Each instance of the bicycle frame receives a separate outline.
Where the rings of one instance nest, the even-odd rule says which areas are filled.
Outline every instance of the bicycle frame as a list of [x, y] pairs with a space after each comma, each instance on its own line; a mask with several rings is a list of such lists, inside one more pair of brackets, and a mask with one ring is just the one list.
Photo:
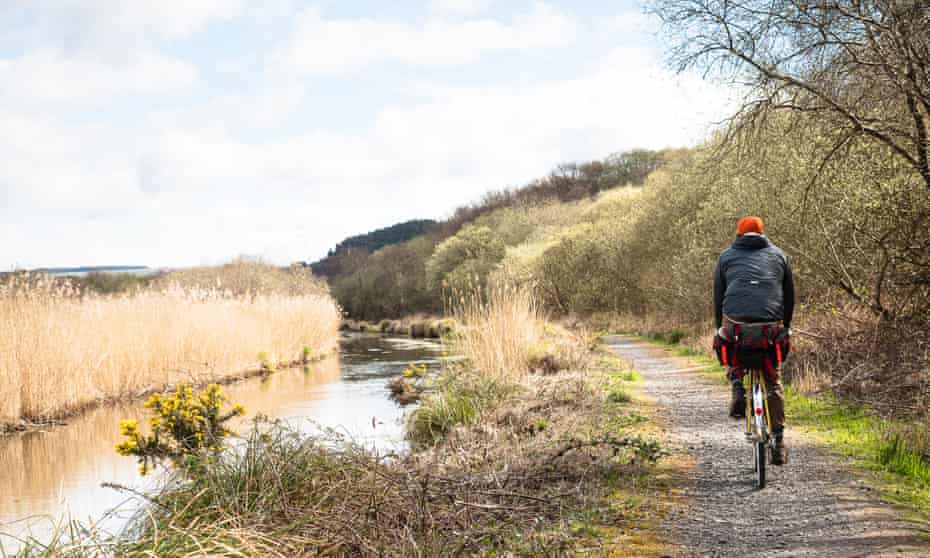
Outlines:
[[746, 437], [753, 442], [766, 442], [768, 435], [771, 431], [771, 422], [767, 400], [767, 392], [762, 370], [749, 370], [750, 380], [750, 396], [746, 398], [747, 407], [746, 412]]

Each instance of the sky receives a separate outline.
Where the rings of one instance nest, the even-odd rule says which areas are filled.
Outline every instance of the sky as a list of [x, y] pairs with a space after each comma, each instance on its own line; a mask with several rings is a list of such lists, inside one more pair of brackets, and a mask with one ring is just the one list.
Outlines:
[[411, 1], [183, 0], [0, 0], [0, 269], [123, 264], [174, 267], [220, 263], [238, 255], [257, 256], [279, 264], [317, 259], [344, 237], [413, 218], [442, 218], [489, 190], [525, 184], [563, 162], [598, 159], [625, 149], [692, 146], [707, 136], [732, 105], [728, 91], [693, 74], [676, 74], [665, 65], [658, 21], [634, 1], [432, 0]]

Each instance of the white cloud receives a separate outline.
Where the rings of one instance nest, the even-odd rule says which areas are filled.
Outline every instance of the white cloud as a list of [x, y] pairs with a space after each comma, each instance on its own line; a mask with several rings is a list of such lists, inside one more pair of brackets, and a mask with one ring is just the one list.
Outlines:
[[23, 41], [55, 46], [68, 50], [102, 50], [144, 44], [153, 40], [175, 40], [187, 38], [214, 22], [231, 20], [242, 15], [244, 8], [244, 0], [30, 0], [28, 4], [31, 24], [19, 30], [18, 38]]
[[125, 32], [147, 32], [164, 38], [173, 39], [186, 38], [203, 29], [211, 22], [229, 20], [243, 14], [243, 0], [132, 0], [106, 0], [98, 4], [102, 7], [98, 16], [103, 26], [118, 29]]
[[[469, 87], [419, 84], [420, 104], [385, 106], [370, 127], [356, 132], [313, 131], [260, 144], [243, 143], [221, 128], [180, 130], [163, 136], [157, 141], [162, 172], [173, 177], [165, 183], [207, 186], [220, 183], [233, 190], [236, 183], [261, 184], [266, 191], [291, 192], [300, 197], [314, 196], [314, 188], [322, 189], [321, 201], [335, 205], [360, 203], [360, 192], [377, 192], [379, 188], [424, 194], [432, 215], [450, 208], [453, 203], [474, 197], [486, 189], [525, 182], [561, 161], [603, 156], [613, 151], [638, 147], [656, 148], [692, 143], [706, 134], [708, 122], [727, 107], [727, 96], [692, 76], [677, 76], [654, 67], [648, 52], [636, 49], [617, 49], [603, 58], [589, 74], [568, 80], [549, 80]], [[387, 207], [409, 203], [405, 198], [375, 201]]]
[[157, 94], [181, 91], [191, 86], [197, 78], [197, 70], [192, 64], [151, 51], [143, 51], [129, 54], [118, 62], [106, 62], [93, 56], [68, 56], [56, 49], [43, 49], [30, 52], [17, 59], [0, 59], [0, 96], [11, 97], [31, 104], [50, 103], [81, 104], [97, 104], [104, 103], [117, 96], [127, 94]]
[[488, 10], [494, 0], [431, 0], [430, 5], [430, 11], [437, 14], [450, 15], [471, 16], [483, 13]]
[[[107, 127], [73, 128], [50, 119], [0, 117], [0, 128], [8, 131], [6, 144], [0, 143], [0, 155], [17, 162], [0, 169], [0, 184], [16, 184], [21, 207], [88, 213], [144, 211], [140, 216], [158, 216], [153, 223], [126, 225], [127, 234], [146, 246], [148, 264], [198, 264], [205, 256], [220, 259], [242, 252], [261, 254], [281, 262], [319, 255], [342, 235], [417, 216], [440, 216], [489, 189], [522, 184], [562, 161], [594, 158], [633, 147], [658, 148], [692, 143], [705, 135], [708, 122], [727, 110], [727, 93], [690, 76], [677, 76], [657, 68], [649, 51], [623, 47], [607, 54], [585, 73], [572, 79], [552, 78], [464, 87], [427, 81], [417, 84], [419, 103], [384, 106], [370, 126], [357, 130], [314, 130], [260, 142], [238, 135], [235, 129], [192, 112], [178, 119], [151, 119], [127, 138]], [[118, 226], [98, 224], [74, 234], [81, 239], [97, 229], [117, 233]], [[165, 234], [157, 230], [168, 223], [183, 232]], [[120, 255], [113, 244], [110, 261], [136, 259]], [[313, 224], [297, 232], [294, 221]], [[0, 253], [1, 263], [18, 257]], [[232, 226], [232, 221], [250, 223], [246, 228]]]
[[351, 20], [325, 19], [317, 8], [307, 8], [298, 17], [289, 44], [275, 55], [277, 70], [284, 75], [293, 72], [305, 75], [337, 75], [348, 74], [371, 65], [395, 62], [417, 67], [453, 66], [476, 62], [485, 54], [504, 51], [517, 51], [564, 46], [574, 42], [579, 32], [579, 25], [573, 18], [550, 6], [540, 3], [530, 12], [514, 18], [509, 24], [492, 19], [472, 20], [453, 23], [443, 19], [430, 18], [422, 25], [393, 21], [367, 19]]
[[[440, 216], [489, 189], [525, 183], [563, 161], [594, 158], [632, 147], [654, 148], [692, 143], [703, 137], [707, 123], [727, 112], [727, 92], [689, 75], [676, 76], [664, 70], [651, 49], [642, 48], [603, 49], [603, 45], [636, 44], [649, 20], [625, 13], [615, 19], [585, 20], [542, 3], [518, 17], [506, 18], [491, 10], [473, 20], [464, 2], [418, 19], [332, 19], [311, 8], [287, 18], [290, 28], [271, 15], [259, 27], [276, 41], [249, 43], [249, 48], [227, 44], [229, 34], [204, 32], [234, 4], [207, 3], [173, 21], [167, 8], [139, 6], [154, 22], [128, 21], [119, 6], [98, 0], [91, 4], [110, 39], [133, 29], [144, 37], [112, 52], [69, 47], [57, 39], [0, 53], [0, 267], [108, 263], [183, 265], [219, 261], [241, 252], [262, 255], [279, 262], [317, 257], [342, 237], [408, 218]], [[411, 70], [377, 79], [389, 92], [365, 91], [363, 96], [338, 97], [354, 85], [342, 76], [388, 62]], [[200, 68], [191, 63], [205, 52], [218, 52], [243, 64]], [[541, 66], [539, 53], [558, 46], [558, 65]], [[261, 73], [261, 61], [275, 59], [277, 72]], [[454, 74], [432, 70], [471, 63]], [[351, 113], [353, 117], [338, 125], [336, 116]], [[175, 39], [196, 36], [187, 46]], [[491, 56], [507, 52], [504, 63]]]
[[649, 34], [655, 34], [661, 29], [661, 20], [657, 17], [653, 15], [649, 15], [640, 11], [628, 11], [617, 15], [606, 18], [598, 22], [597, 27], [599, 32], [612, 36], [616, 40], [621, 40], [627, 36], [637, 36], [641, 37], [644, 33]]
[[[138, 196], [132, 165], [126, 159], [131, 152], [133, 138], [117, 136], [112, 129], [97, 125], [76, 125], [63, 122], [49, 115], [19, 114], [0, 108], [0, 187], [5, 203], [0, 206], [0, 215], [9, 223], [22, 218], [21, 227], [25, 231], [34, 227], [31, 216], [37, 213], [62, 219], [75, 219], [82, 216], [121, 211], [132, 206]], [[22, 248], [14, 245], [5, 249]], [[8, 262], [0, 260], [0, 266]]]

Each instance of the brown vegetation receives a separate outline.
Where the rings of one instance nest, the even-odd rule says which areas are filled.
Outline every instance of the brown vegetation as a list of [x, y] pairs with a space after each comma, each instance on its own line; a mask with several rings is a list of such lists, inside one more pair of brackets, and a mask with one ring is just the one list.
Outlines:
[[[650, 533], [662, 506], [657, 502], [627, 495], [659, 483], [649, 472], [660, 451], [658, 445], [633, 433], [643, 418], [626, 408], [626, 399], [612, 397], [609, 387], [621, 382], [617, 361], [605, 353], [593, 353], [590, 344], [540, 324], [539, 333], [587, 357], [575, 368], [548, 375], [530, 375], [524, 361], [516, 374], [488, 367], [481, 371], [470, 366], [484, 357], [475, 352], [446, 373], [487, 383], [479, 414], [470, 422], [460, 421], [419, 451], [386, 459], [335, 435], [310, 438], [290, 432], [281, 424], [259, 423], [243, 447], [204, 467], [190, 468], [187, 481], [155, 497], [151, 512], [138, 520], [139, 538], [117, 546], [121, 556], [248, 555], [275, 556], [451, 556], [507, 553], [516, 556], [615, 552], [648, 556], [660, 554], [653, 538], [626, 535], [634, 528]], [[517, 294], [462, 310], [472, 326], [535, 318], [530, 295], [501, 289], [499, 293]], [[499, 331], [511, 339], [503, 344], [514, 358], [525, 358], [532, 339], [519, 327]], [[502, 346], [465, 328], [465, 347], [482, 352]], [[457, 392], [466, 385], [454, 379], [443, 387], [442, 397], [478, 397], [478, 390]], [[423, 406], [435, 408], [434, 393]], [[86, 543], [75, 555], [95, 547]]]
[[378, 333], [396, 335], [408, 335], [415, 338], [426, 338], [439, 339], [451, 333], [456, 326], [455, 320], [450, 318], [441, 318], [421, 316], [413, 316], [397, 320], [382, 320], [377, 323], [347, 319], [342, 320], [340, 330], [363, 333]]
[[[268, 266], [236, 264], [215, 270], [211, 279], [207, 270], [196, 270], [196, 280], [183, 287], [176, 283], [159, 283], [159, 287], [113, 296], [79, 293], [66, 283], [41, 276], [22, 275], [9, 277], [0, 287], [0, 423], [8, 426], [23, 421], [41, 422], [63, 417], [103, 400], [134, 398], [152, 390], [183, 382], [201, 384], [272, 363], [290, 363], [333, 350], [339, 318], [335, 304], [320, 285], [313, 280], [300, 287], [297, 279], [289, 277], [280, 292], [276, 271]], [[201, 281], [213, 287], [196, 287]], [[264, 270], [271, 279], [259, 277]]]
[[468, 359], [470, 367], [480, 375], [497, 379], [508, 379], [519, 378], [530, 371], [530, 351], [541, 338], [542, 330], [536, 301], [530, 289], [506, 285], [495, 285], [486, 290], [476, 287], [468, 291], [459, 292], [453, 295], [450, 302], [452, 313], [461, 326], [456, 332], [454, 344], [457, 353]]

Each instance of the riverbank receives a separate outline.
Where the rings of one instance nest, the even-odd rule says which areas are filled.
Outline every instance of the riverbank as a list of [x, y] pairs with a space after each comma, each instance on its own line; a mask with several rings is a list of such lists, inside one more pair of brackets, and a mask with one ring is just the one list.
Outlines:
[[[116, 546], [121, 556], [311, 556], [327, 553], [337, 556], [435, 556], [511, 554], [517, 556], [562, 555], [613, 555], [660, 556], [664, 550], [658, 523], [664, 511], [662, 499], [650, 497], [666, 489], [653, 461], [661, 448], [637, 433], [648, 418], [637, 411], [635, 377], [625, 372], [620, 362], [598, 351], [587, 368], [525, 378], [495, 404], [485, 405], [473, 422], [457, 425], [427, 449], [390, 458], [337, 438], [301, 436], [280, 423], [260, 423], [241, 451], [230, 455], [179, 487], [154, 496], [149, 517], [139, 520], [140, 537]], [[95, 546], [85, 541], [83, 546], [31, 553], [26, 556], [89, 556]]]
[[[573, 555], [660, 556], [666, 550], [658, 524], [667, 510], [667, 500], [655, 496], [668, 491], [670, 481], [655, 463], [663, 450], [648, 434], [648, 409], [637, 397], [637, 376], [595, 344], [593, 338], [537, 321], [532, 306], [521, 306], [522, 297], [507, 292], [489, 307], [477, 308], [452, 339], [451, 351], [462, 354], [463, 360], [446, 361], [436, 384], [409, 420], [408, 436], [414, 443], [414, 451], [379, 453], [335, 434], [307, 436], [279, 422], [260, 422], [241, 448], [193, 472], [184, 482], [153, 496], [147, 517], [139, 518], [129, 540], [107, 541], [122, 556], [311, 556], [325, 554], [340, 556]], [[86, 536], [72, 546], [64, 543], [49, 551], [35, 551], [24, 556], [87, 556], [100, 547]], [[517, 302], [504, 312], [492, 307], [506, 300]]]
[[[153, 476], [139, 477], [136, 460], [117, 455], [113, 447], [120, 439], [120, 420], [134, 419], [146, 425], [148, 413], [141, 401], [99, 407], [56, 428], [21, 433], [0, 439], [0, 544], [8, 554], [19, 548], [14, 539], [32, 532], [38, 541], [48, 542], [53, 525], [66, 525], [70, 519], [100, 521], [91, 531], [118, 533], [132, 513], [147, 502], [131, 497], [131, 493], [100, 486], [106, 482], [148, 494], [162, 483], [162, 468]], [[340, 336], [340, 354], [305, 367], [278, 370], [228, 385], [222, 389], [231, 401], [243, 405], [249, 414], [229, 425], [246, 437], [253, 419], [259, 415], [283, 421], [286, 426], [308, 436], [333, 428], [361, 445], [384, 452], [404, 449], [403, 411], [385, 397], [385, 383], [414, 361], [436, 371], [444, 357], [440, 343], [399, 337], [349, 333]]]
[[421, 338], [438, 339], [453, 332], [457, 322], [451, 318], [443, 318], [432, 316], [409, 316], [401, 319], [385, 319], [371, 322], [363, 320], [344, 319], [340, 324], [340, 330], [364, 333], [378, 333], [392, 335], [405, 335], [415, 338]]
[[[174, 391], [181, 383], [153, 385], [130, 396], [101, 397], [92, 401], [88, 401], [81, 405], [58, 413], [54, 418], [40, 421], [32, 421], [21, 419], [14, 423], [0, 423], [0, 441], [5, 436], [43, 430], [68, 424], [71, 420], [103, 407], [120, 406], [144, 400], [154, 394]], [[198, 390], [210, 384], [225, 386], [258, 377], [264, 377], [277, 372], [290, 369], [305, 368], [336, 356], [336, 350], [331, 350], [312, 356], [309, 352], [298, 360], [286, 362], [266, 362], [251, 368], [214, 377], [201, 378], [193, 382], [180, 382]]]
[[337, 343], [339, 318], [337, 307], [324, 288], [309, 275], [299, 278], [271, 267], [249, 264], [222, 271], [231, 277], [245, 266], [256, 275], [286, 273], [288, 292], [236, 290], [223, 286], [224, 275], [213, 275], [213, 288], [172, 283], [160, 287], [109, 296], [80, 292], [67, 283], [41, 275], [18, 274], [3, 280], [0, 290], [0, 431], [53, 424], [106, 402], [133, 400], [179, 383], [200, 384], [231, 381], [282, 365], [310, 360], [331, 352]]

